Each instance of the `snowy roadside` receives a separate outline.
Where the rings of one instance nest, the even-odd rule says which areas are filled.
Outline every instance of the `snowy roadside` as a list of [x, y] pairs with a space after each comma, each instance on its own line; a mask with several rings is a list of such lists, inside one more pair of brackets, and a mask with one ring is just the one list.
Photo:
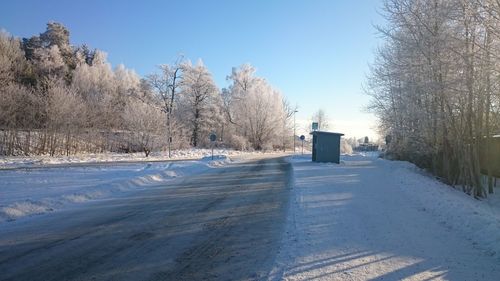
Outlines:
[[496, 188], [496, 193], [485, 199], [479, 200], [475, 199], [459, 190], [438, 181], [431, 175], [411, 163], [403, 161], [390, 161], [382, 159], [377, 159], [381, 166], [391, 171], [393, 175], [399, 177], [401, 190], [405, 192], [415, 200], [420, 205], [423, 212], [428, 212], [447, 228], [452, 231], [468, 240], [477, 247], [483, 250], [486, 254], [500, 258], [500, 189]]
[[[168, 152], [152, 152], [149, 157], [145, 157], [143, 153], [113, 153], [91, 154], [84, 154], [72, 156], [57, 156], [53, 157], [47, 156], [37, 156], [27, 157], [23, 156], [7, 157], [0, 156], [0, 169], [32, 167], [37, 166], [55, 165], [79, 163], [95, 163], [118, 162], [145, 162], [158, 161], [181, 160], [196, 160], [211, 156], [213, 150], [209, 149], [194, 149], [173, 150], [171, 157], [168, 157]], [[214, 149], [214, 155], [220, 155], [229, 157], [252, 154], [263, 154], [259, 152], [245, 152], [228, 149]]]
[[310, 156], [297, 156], [288, 158], [293, 167], [293, 184], [285, 234], [270, 280], [387, 280], [500, 280], [500, 207], [497, 195], [485, 202], [478, 201], [436, 180], [410, 163], [379, 159], [371, 155], [343, 155], [340, 164], [311, 163]]
[[210, 157], [205, 157], [199, 160], [169, 162], [131, 163], [124, 165], [108, 165], [73, 167], [43, 168], [33, 170], [29, 169], [0, 170], [0, 223], [14, 220], [28, 216], [42, 214], [70, 206], [77, 203], [81, 203], [93, 200], [130, 195], [126, 192], [158, 187], [163, 187], [170, 181], [197, 173], [203, 172], [211, 168], [223, 166], [232, 161], [226, 155], [217, 155], [213, 161]]

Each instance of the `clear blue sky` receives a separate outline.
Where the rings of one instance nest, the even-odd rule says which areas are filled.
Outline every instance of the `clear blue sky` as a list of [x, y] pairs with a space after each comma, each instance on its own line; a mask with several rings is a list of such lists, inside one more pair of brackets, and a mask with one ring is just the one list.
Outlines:
[[76, 45], [84, 43], [107, 52], [109, 61], [115, 66], [121, 63], [143, 75], [153, 72], [158, 64], [172, 62], [180, 52], [193, 61], [201, 58], [212, 72], [219, 87], [227, 86], [225, 78], [230, 72], [232, 67], [248, 62], [256, 67], [259, 75], [264, 77], [300, 108], [296, 118], [301, 127], [305, 127], [308, 119], [317, 108], [323, 108], [330, 117], [331, 129], [352, 136], [374, 135], [367, 124], [374, 124], [374, 116], [362, 112], [368, 98], [362, 93], [361, 86], [368, 71], [368, 65], [373, 59], [373, 51], [380, 42], [372, 24], [381, 24], [382, 20], [377, 11], [381, 8], [381, 0], [299, 0], [209, 1], [200, 0], [156, 1], [88, 1], [21, 0], [2, 2], [0, 13], [0, 26], [15, 36], [27, 37], [43, 32], [47, 22], [52, 20], [63, 23], [71, 31], [71, 42]]

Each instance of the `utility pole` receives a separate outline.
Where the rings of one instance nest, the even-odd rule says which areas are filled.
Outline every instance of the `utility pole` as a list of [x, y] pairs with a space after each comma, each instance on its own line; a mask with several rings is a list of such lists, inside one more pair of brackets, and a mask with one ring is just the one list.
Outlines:
[[294, 110], [294, 125], [293, 142], [293, 149], [295, 155], [296, 149], [296, 114], [298, 111], [299, 110]]
[[170, 115], [168, 118], [168, 157], [171, 158], [171, 146], [172, 142], [171, 129], [171, 124]]

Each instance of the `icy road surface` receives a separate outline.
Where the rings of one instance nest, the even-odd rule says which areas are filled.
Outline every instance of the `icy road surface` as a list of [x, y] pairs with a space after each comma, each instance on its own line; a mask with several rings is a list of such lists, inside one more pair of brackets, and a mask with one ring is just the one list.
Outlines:
[[0, 224], [0, 280], [232, 280], [259, 280], [265, 278], [272, 268], [285, 226], [286, 208], [290, 189], [288, 185], [290, 166], [282, 157], [261, 160], [235, 163], [223, 168], [216, 168], [200, 173], [193, 173], [176, 182], [171, 182], [164, 188], [135, 192], [132, 196], [113, 198], [86, 203], [40, 216], [36, 216]]

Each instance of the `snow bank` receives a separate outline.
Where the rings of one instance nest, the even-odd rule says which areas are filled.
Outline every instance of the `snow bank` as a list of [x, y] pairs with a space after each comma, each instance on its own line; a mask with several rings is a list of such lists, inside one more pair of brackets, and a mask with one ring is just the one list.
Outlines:
[[392, 161], [381, 159], [377, 159], [379, 165], [392, 172], [393, 176], [399, 177], [401, 183], [400, 188], [419, 203], [423, 211], [431, 213], [442, 224], [452, 231], [470, 241], [477, 247], [483, 250], [488, 255], [500, 257], [500, 201], [498, 201], [500, 189], [496, 188], [496, 194], [485, 200], [477, 200], [461, 191], [443, 183], [437, 180], [430, 174], [411, 163], [403, 161]]
[[[143, 161], [145, 162], [152, 161], [185, 160], [196, 160], [211, 156], [212, 150], [210, 149], [203, 149], [191, 148], [193, 149], [176, 150], [172, 151], [172, 157], [168, 158], [168, 152], [152, 152], [149, 157], [145, 157], [143, 153], [130, 153], [126, 154], [114, 153], [92, 154], [85, 154], [73, 156], [58, 156], [54, 157], [46, 156], [41, 156], [25, 157], [21, 156], [17, 157], [0, 157], [0, 169], [37, 166], [42, 165], [56, 165], [78, 163], [91, 163], [114, 162]], [[225, 157], [247, 154], [259, 154], [259, 152], [245, 152], [228, 149], [214, 149], [214, 155], [227, 156]]]
[[124, 196], [124, 192], [165, 186], [165, 184], [174, 179], [200, 173], [214, 167], [219, 167], [227, 164], [232, 161], [227, 156], [217, 155], [212, 161], [210, 156], [198, 161], [188, 161], [157, 163], [135, 163], [116, 165], [111, 164], [107, 165], [93, 166], [23, 169], [8, 170], [0, 171], [0, 222], [9, 221], [31, 215], [47, 213], [73, 204], [86, 202], [92, 200], [120, 196]]

